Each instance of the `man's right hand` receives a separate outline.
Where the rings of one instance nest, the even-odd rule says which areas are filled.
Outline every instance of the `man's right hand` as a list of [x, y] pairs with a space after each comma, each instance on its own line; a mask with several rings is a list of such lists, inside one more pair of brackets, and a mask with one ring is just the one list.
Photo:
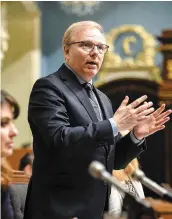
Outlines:
[[127, 105], [129, 101], [129, 97], [127, 95], [115, 113], [113, 117], [113, 118], [115, 121], [119, 132], [124, 132], [127, 130], [131, 130], [135, 126], [141, 121], [147, 118], [146, 117], [146, 116], [154, 111], [154, 107], [150, 107], [154, 104], [151, 102], [146, 103], [140, 106], [139, 105], [144, 102], [147, 98], [147, 96], [145, 95], [137, 99], [133, 102], [131, 104]]

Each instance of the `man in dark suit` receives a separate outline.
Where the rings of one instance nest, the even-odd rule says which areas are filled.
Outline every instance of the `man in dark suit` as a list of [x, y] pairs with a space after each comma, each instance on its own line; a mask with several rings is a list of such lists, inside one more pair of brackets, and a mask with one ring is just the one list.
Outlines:
[[[124, 168], [131, 160], [139, 155], [145, 149], [145, 145], [144, 141], [145, 133], [150, 134], [138, 125], [140, 121], [144, 120], [149, 113], [153, 112], [152, 103], [150, 102], [142, 104], [147, 97], [143, 96], [128, 105], [129, 99], [127, 95], [114, 115], [109, 99], [100, 91], [92, 85], [92, 79], [100, 69], [104, 56], [108, 49], [105, 38], [102, 32], [102, 27], [98, 24], [94, 22], [77, 22], [70, 26], [64, 34], [63, 43], [65, 62], [58, 71], [46, 77], [37, 80], [33, 87], [30, 98], [28, 116], [29, 123], [33, 134], [33, 145], [34, 155], [33, 172], [28, 191], [25, 209], [25, 219], [67, 219], [75, 217], [79, 219], [100, 219], [107, 208], [108, 199], [110, 190], [106, 183], [92, 178], [88, 172], [88, 166], [94, 159], [104, 164], [110, 173], [115, 169]], [[133, 130], [123, 138], [122, 134], [129, 130]]]

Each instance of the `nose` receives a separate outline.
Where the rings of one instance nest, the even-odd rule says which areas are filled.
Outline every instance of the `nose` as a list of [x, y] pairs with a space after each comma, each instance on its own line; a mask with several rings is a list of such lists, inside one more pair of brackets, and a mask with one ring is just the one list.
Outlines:
[[18, 130], [13, 122], [10, 127], [10, 137], [16, 137], [18, 134]]
[[90, 52], [90, 54], [93, 55], [98, 55], [99, 53], [99, 52], [98, 48], [95, 44], [93, 48]]

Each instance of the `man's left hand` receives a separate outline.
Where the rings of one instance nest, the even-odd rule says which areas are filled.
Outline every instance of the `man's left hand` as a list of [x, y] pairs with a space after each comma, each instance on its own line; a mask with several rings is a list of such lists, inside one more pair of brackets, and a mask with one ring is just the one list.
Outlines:
[[134, 128], [133, 133], [134, 131], [134, 136], [139, 140], [140, 140], [156, 132], [165, 128], [165, 123], [170, 120], [170, 118], [169, 116], [172, 112], [172, 110], [171, 109], [164, 112], [163, 112], [165, 108], [165, 104], [162, 104], [157, 110], [148, 116], [148, 118], [142, 121], [137, 125]]

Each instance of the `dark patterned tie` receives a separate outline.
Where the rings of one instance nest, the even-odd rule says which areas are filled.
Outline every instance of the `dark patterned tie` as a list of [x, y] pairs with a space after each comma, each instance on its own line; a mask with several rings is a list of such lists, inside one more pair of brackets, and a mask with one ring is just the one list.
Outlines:
[[97, 101], [94, 93], [93, 92], [93, 86], [89, 83], [85, 83], [84, 86], [89, 98], [94, 110], [99, 121], [103, 120], [102, 119], [102, 118], [99, 106], [98, 107], [98, 103]]

